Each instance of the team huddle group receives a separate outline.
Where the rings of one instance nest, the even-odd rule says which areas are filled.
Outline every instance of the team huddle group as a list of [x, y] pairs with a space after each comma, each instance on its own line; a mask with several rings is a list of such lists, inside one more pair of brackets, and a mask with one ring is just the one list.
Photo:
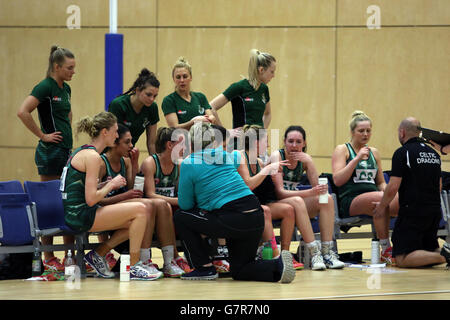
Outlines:
[[[116, 261], [110, 250], [130, 254], [130, 279], [135, 280], [154, 280], [163, 277], [179, 277], [184, 280], [209, 280], [217, 278], [220, 272], [230, 272], [233, 279], [290, 283], [295, 277], [295, 270], [303, 269], [303, 264], [297, 262], [289, 251], [292, 234], [295, 226], [299, 229], [310, 253], [312, 270], [341, 269], [345, 267], [333, 248], [333, 237], [335, 214], [333, 199], [328, 194], [328, 202], [319, 202], [319, 196], [328, 193], [328, 186], [317, 183], [319, 176], [311, 156], [307, 154], [306, 131], [299, 125], [288, 126], [284, 134], [284, 147], [267, 156], [267, 132], [272, 116], [268, 84], [275, 74], [276, 60], [272, 55], [253, 49], [250, 56], [248, 77], [232, 84], [209, 103], [202, 92], [191, 91], [192, 68], [184, 58], [180, 57], [171, 70], [176, 89], [162, 100], [162, 108], [168, 127], [156, 128], [159, 121], [156, 99], [160, 84], [154, 73], [144, 68], [130, 89], [112, 101], [107, 112], [83, 118], [76, 123], [76, 133], [86, 132], [91, 138], [91, 142], [72, 151], [71, 90], [67, 83], [75, 72], [75, 57], [68, 49], [52, 46], [46, 78], [34, 87], [19, 109], [18, 116], [30, 131], [40, 138], [35, 155], [35, 161], [42, 181], [60, 179], [66, 224], [76, 231], [112, 231], [99, 236], [100, 245], [85, 256], [87, 268], [103, 278], [113, 278]], [[395, 256], [409, 253], [410, 245], [394, 247], [394, 253], [389, 237], [389, 217], [399, 214], [398, 192], [388, 199], [384, 194], [386, 187], [378, 149], [368, 146], [373, 122], [361, 111], [356, 111], [351, 116], [350, 127], [351, 139], [349, 143], [337, 146], [332, 156], [333, 181], [339, 191], [340, 213], [349, 216], [363, 214], [371, 215], [381, 246], [381, 260], [389, 264], [396, 264]], [[151, 261], [151, 245], [154, 231], [160, 242], [164, 263], [161, 269]], [[233, 128], [228, 130], [223, 127], [217, 111], [229, 102], [232, 106]], [[65, 266], [50, 252], [44, 252], [44, 268], [61, 271]], [[139, 163], [139, 149], [134, 147], [145, 131], [148, 157]], [[228, 259], [214, 258], [209, 239], [218, 239], [219, 249]], [[310, 219], [319, 215], [321, 241], [315, 239]], [[280, 244], [275, 241], [272, 220], [280, 220]], [[272, 246], [273, 259], [260, 259], [263, 246]], [[312, 188], [304, 190], [297, 189], [305, 173]], [[133, 187], [138, 175], [145, 177], [143, 190]], [[176, 238], [182, 240], [184, 257], [177, 252]], [[33, 120], [31, 114], [37, 107], [40, 126]], [[43, 244], [52, 243], [52, 237], [44, 237]], [[65, 237], [63, 242], [68, 243], [74, 238]], [[179, 133], [188, 130], [189, 136]]]

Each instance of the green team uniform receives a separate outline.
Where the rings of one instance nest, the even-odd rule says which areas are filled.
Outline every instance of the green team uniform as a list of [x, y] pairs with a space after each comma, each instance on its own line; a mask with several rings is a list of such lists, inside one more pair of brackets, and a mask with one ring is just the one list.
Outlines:
[[35, 86], [30, 94], [40, 101], [37, 107], [41, 130], [45, 134], [49, 134], [57, 131], [61, 131], [62, 141], [58, 143], [50, 143], [40, 140], [37, 146], [35, 156], [35, 161], [40, 175], [60, 175], [69, 157], [73, 142], [72, 135], [72, 130], [69, 115], [71, 111], [71, 90], [69, 85], [64, 82], [61, 89], [53, 78], [48, 77]]
[[71, 161], [76, 154], [81, 150], [90, 149], [96, 150], [94, 146], [88, 145], [83, 145], [75, 150], [70, 157], [63, 171], [61, 178], [60, 190], [62, 194], [63, 203], [65, 214], [65, 221], [68, 226], [74, 230], [79, 231], [88, 231], [94, 223], [96, 211], [100, 206], [96, 204], [91, 207], [87, 205], [85, 198], [85, 183], [86, 173], [78, 171], [78, 170], [71, 166]]
[[232, 103], [233, 128], [241, 127], [246, 124], [255, 124], [264, 127], [263, 116], [265, 111], [266, 105], [270, 100], [269, 90], [267, 84], [261, 83], [257, 91], [252, 87], [247, 79], [243, 79], [230, 85], [222, 94]]
[[169, 175], [165, 175], [162, 171], [161, 165], [157, 154], [153, 154], [152, 156], [154, 160], [156, 165], [156, 169], [154, 177], [155, 185], [155, 192], [160, 195], [168, 197], [177, 197], [177, 192], [179, 176], [179, 170], [178, 165], [175, 165], [172, 171]]
[[[286, 166], [282, 166], [283, 168], [283, 186], [285, 190], [297, 190], [297, 186], [299, 185], [304, 171], [302, 162], [298, 161], [297, 165], [294, 169], [290, 169]], [[279, 149], [279, 152], [282, 160], [286, 160], [285, 150], [283, 149]]]
[[[106, 173], [104, 177], [102, 178], [102, 182], [109, 180], [107, 179], [112, 179], [115, 177], [120, 174], [122, 177], [126, 178], [127, 176], [125, 162], [123, 158], [121, 156], [120, 160], [120, 164], [121, 166], [119, 172], [115, 172], [112, 168], [108, 159], [104, 153], [100, 156], [105, 163], [106, 167]], [[128, 190], [127, 186], [124, 186], [116, 190], [112, 190], [107, 196], [108, 197], [114, 196], [125, 192]]]
[[[340, 211], [343, 216], [348, 217], [351, 203], [355, 197], [363, 193], [368, 192], [378, 191], [375, 180], [377, 175], [378, 167], [373, 153], [370, 150], [369, 158], [366, 160], [361, 160], [357, 165], [350, 179], [343, 185], [338, 188], [340, 203]], [[349, 142], [345, 144], [349, 152], [349, 157], [346, 162], [347, 164], [356, 157], [356, 153]]]
[[189, 102], [184, 99], [175, 91], [164, 98], [162, 104], [162, 108], [164, 115], [172, 113], [176, 113], [178, 120], [179, 124], [187, 122], [197, 116], [204, 116], [207, 109], [211, 109], [206, 97], [203, 93], [197, 92], [190, 92], [191, 97], [191, 101]]
[[117, 118], [119, 123], [126, 125], [130, 130], [132, 137], [132, 144], [136, 145], [137, 142], [142, 133], [146, 130], [147, 126], [156, 124], [159, 120], [158, 108], [156, 102], [152, 103], [149, 107], [144, 106], [139, 114], [135, 112], [131, 104], [130, 95], [121, 95], [113, 100], [108, 107], [108, 111], [114, 114]]

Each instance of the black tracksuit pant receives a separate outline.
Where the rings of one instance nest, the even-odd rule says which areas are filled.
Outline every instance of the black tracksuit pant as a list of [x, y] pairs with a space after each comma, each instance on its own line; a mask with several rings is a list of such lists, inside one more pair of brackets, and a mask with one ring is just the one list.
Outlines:
[[175, 226], [178, 236], [182, 241], [191, 264], [195, 269], [212, 261], [208, 255], [209, 247], [200, 235], [205, 235], [211, 238], [225, 238], [229, 253], [231, 274], [234, 280], [246, 280], [275, 282], [281, 279], [281, 265], [279, 259], [273, 260], [255, 260], [256, 252], [260, 242], [264, 228], [264, 213], [258, 200], [253, 194], [230, 202], [218, 209], [209, 212], [197, 209], [187, 210], [178, 210], [174, 215]]

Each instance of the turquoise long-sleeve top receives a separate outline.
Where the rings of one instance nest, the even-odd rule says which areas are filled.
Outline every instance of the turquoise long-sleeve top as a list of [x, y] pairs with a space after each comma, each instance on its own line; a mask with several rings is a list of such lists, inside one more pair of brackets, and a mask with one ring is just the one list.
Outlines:
[[183, 160], [180, 169], [180, 176], [178, 192], [178, 199], [179, 207], [184, 210], [188, 210], [195, 207], [209, 211], [220, 208], [228, 202], [253, 194], [242, 179], [237, 170], [240, 164], [241, 156], [239, 152], [228, 153], [220, 147], [215, 149], [205, 149], [191, 154], [187, 158]]

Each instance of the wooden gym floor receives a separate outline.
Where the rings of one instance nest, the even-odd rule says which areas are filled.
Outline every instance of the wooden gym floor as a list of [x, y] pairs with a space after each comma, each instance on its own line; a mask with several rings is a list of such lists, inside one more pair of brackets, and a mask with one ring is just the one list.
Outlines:
[[[391, 267], [376, 270], [364, 268], [346, 268], [342, 270], [313, 271], [305, 270], [297, 271], [295, 280], [290, 284], [234, 281], [230, 278], [220, 278], [215, 281], [182, 281], [178, 279], [164, 279], [148, 282], [142, 281], [120, 282], [118, 278], [110, 279], [86, 278], [78, 282], [55, 281], [51, 282], [16, 280], [8, 280], [0, 281], [0, 300], [54, 300], [201, 300], [324, 300], [450, 300], [450, 270], [443, 264], [431, 268], [413, 269], [403, 269]], [[366, 264], [370, 264], [370, 239], [347, 239], [338, 241], [339, 253], [361, 251]], [[162, 266], [162, 257], [160, 249], [152, 249], [153, 261]], [[291, 246], [291, 252], [295, 252], [299, 243], [293, 242]], [[62, 252], [56, 252], [57, 257], [62, 257]], [[367, 231], [362, 226], [358, 231]]]

